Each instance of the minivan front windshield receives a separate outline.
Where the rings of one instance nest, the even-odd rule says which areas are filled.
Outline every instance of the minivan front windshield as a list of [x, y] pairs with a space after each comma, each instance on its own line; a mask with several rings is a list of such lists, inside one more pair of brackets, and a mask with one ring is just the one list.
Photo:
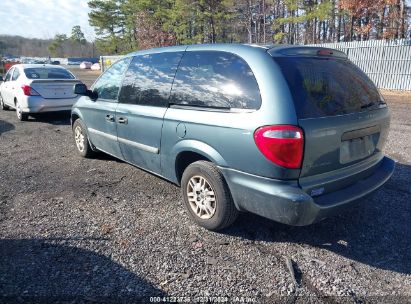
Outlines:
[[313, 57], [275, 57], [274, 59], [280, 67], [289, 86], [294, 102], [298, 118], [310, 118], [332, 116], [365, 111], [379, 108], [384, 103], [376, 87], [366, 74], [351, 62], [344, 59]]

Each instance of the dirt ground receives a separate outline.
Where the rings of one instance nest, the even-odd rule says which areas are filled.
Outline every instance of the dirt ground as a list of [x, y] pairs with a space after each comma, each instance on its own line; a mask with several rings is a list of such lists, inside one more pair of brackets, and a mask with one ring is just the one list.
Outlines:
[[[32, 118], [27, 122], [18, 122], [13, 111], [0, 111], [0, 303], [20, 302], [129, 303], [141, 301], [148, 302], [202, 302], [206, 301], [305, 303], [309, 302], [346, 303], [378, 302], [383, 303], [406, 303], [411, 301], [411, 206], [411, 94], [384, 92], [392, 114], [391, 129], [385, 152], [398, 161], [395, 173], [389, 182], [359, 207], [344, 214], [307, 227], [292, 227], [280, 224], [249, 214], [242, 214], [234, 226], [219, 233], [209, 232], [192, 223], [186, 213], [177, 187], [152, 175], [103, 154], [94, 159], [83, 159], [77, 155], [68, 115], [43, 115]], [[83, 71], [85, 81], [90, 83], [96, 76]], [[294, 278], [290, 271], [290, 262], [293, 268]]]

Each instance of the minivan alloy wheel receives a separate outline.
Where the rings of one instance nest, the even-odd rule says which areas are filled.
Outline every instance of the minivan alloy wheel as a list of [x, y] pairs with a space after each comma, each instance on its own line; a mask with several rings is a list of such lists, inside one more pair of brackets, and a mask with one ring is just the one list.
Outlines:
[[187, 185], [187, 195], [190, 206], [196, 215], [202, 219], [209, 219], [215, 214], [216, 208], [216, 200], [214, 191], [208, 181], [204, 177], [200, 176], [193, 176], [189, 181]]
[[81, 126], [80, 127], [79, 125], [75, 127], [74, 133], [76, 145], [78, 149], [80, 152], [84, 152], [84, 135]]
[[231, 196], [230, 190], [221, 171], [214, 163], [203, 160], [199, 160], [192, 163], [185, 168], [181, 180], [181, 190], [183, 197], [184, 203], [189, 214], [193, 221], [199, 225], [207, 229], [216, 231], [226, 228], [234, 222], [238, 215], [238, 211]]
[[73, 130], [72, 128], [74, 140], [78, 151], [81, 156], [84, 157], [88, 158], [93, 156], [94, 152], [91, 147], [91, 142], [90, 144], [87, 132], [87, 129], [85, 125], [82, 121], [81, 119], [76, 119], [73, 124]]

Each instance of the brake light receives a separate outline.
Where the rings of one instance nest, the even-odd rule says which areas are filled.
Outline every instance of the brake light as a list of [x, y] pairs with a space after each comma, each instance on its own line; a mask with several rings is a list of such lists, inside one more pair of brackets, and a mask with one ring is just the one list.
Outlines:
[[23, 90], [24, 95], [29, 96], [39, 96], [40, 94], [31, 87], [27, 85], [22, 85], [22, 87], [21, 87]]
[[288, 168], [296, 169], [301, 167], [303, 157], [304, 141], [303, 131], [298, 127], [290, 125], [276, 125], [272, 126], [259, 127], [255, 132], [254, 135], [255, 142], [258, 148], [265, 157], [276, 164], [283, 167]]

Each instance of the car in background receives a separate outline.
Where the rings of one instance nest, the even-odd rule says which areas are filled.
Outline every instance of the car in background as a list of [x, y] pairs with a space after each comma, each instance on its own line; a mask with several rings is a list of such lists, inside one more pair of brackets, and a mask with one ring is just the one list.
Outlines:
[[90, 62], [84, 61], [82, 62], [81, 62], [79, 66], [81, 70], [82, 69], [90, 69], [92, 65], [92, 63]]
[[51, 65], [21, 64], [17, 64], [12, 67], [3, 78], [3, 82], [0, 85], [0, 107], [4, 110], [11, 108], [16, 110], [17, 118], [22, 121], [27, 120], [30, 113], [35, 113], [61, 111], [68, 111], [77, 100], [78, 96], [73, 93], [73, 86], [78, 83], [81, 83], [72, 73], [63, 67]]
[[100, 64], [98, 63], [94, 63], [91, 67], [90, 69], [93, 70], [100, 70], [101, 68]]

